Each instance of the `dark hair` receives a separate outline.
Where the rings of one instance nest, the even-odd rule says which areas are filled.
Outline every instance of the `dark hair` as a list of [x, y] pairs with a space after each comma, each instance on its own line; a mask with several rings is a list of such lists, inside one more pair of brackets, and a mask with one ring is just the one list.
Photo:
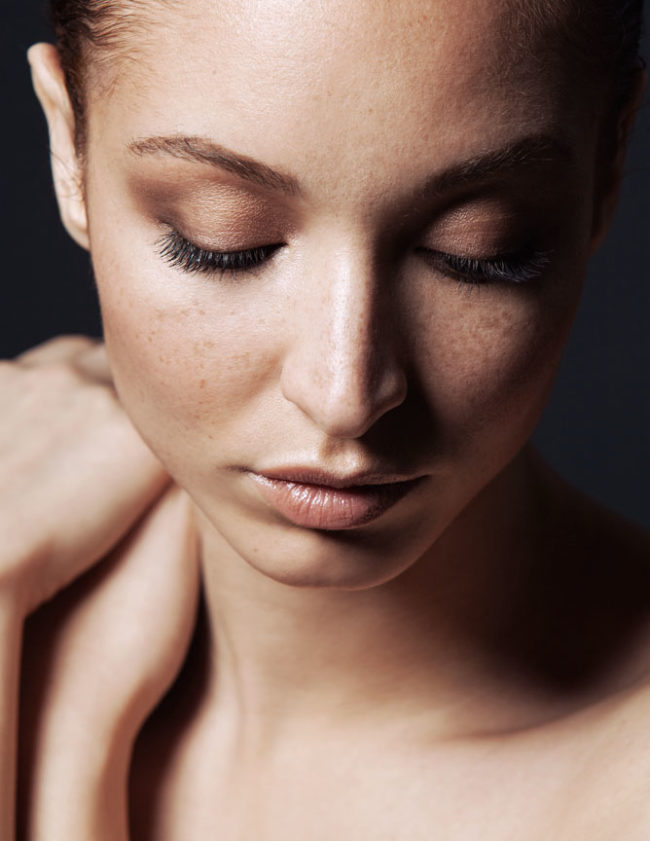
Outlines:
[[[519, 7], [521, 15], [548, 21], [550, 9], [560, 13], [565, 32], [579, 59], [592, 75], [600, 76], [610, 87], [614, 113], [619, 113], [634, 93], [639, 72], [645, 66], [638, 52], [643, 28], [643, 0], [523, 0], [529, 6]], [[161, 3], [169, 5], [176, 0], [50, 0], [51, 17], [69, 93], [76, 116], [78, 150], [83, 153], [86, 136], [86, 83], [91, 49], [94, 62], [99, 55], [115, 57], [115, 52], [128, 55], [130, 36], [135, 26], [142, 34], [146, 33], [146, 22]]]

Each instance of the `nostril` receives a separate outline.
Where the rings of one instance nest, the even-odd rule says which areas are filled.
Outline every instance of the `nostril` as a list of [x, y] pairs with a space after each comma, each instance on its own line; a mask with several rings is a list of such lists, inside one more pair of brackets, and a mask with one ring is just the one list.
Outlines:
[[369, 366], [353, 366], [341, 364], [309, 364], [309, 358], [304, 355], [284, 365], [282, 376], [282, 392], [285, 399], [292, 403], [328, 436], [336, 438], [358, 438], [365, 434], [381, 417], [403, 403], [406, 398], [408, 389], [405, 371], [395, 363]]

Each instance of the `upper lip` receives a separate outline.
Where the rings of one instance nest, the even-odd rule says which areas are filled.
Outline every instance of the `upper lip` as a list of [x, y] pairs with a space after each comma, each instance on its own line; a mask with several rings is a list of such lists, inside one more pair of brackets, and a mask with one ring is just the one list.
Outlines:
[[344, 474], [329, 472], [319, 468], [306, 466], [291, 466], [267, 470], [251, 471], [259, 476], [272, 480], [309, 484], [340, 489], [363, 486], [392, 484], [414, 480], [419, 477], [382, 471], [363, 471], [350, 474]]

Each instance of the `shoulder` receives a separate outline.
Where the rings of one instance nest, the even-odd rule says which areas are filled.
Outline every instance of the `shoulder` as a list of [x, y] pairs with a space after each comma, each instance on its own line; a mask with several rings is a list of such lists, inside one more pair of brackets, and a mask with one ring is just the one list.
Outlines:
[[650, 677], [639, 685], [612, 699], [593, 715], [593, 720], [583, 733], [581, 748], [583, 758], [575, 805], [573, 812], [580, 828], [575, 837], [616, 841], [646, 841], [650, 836]]
[[618, 841], [647, 841], [650, 837], [650, 533], [568, 485], [544, 466], [540, 466], [540, 497], [545, 516], [540, 558], [554, 585], [550, 598], [553, 621], [562, 631], [554, 636], [556, 654], [568, 664], [563, 676], [584, 678], [587, 702], [575, 716], [570, 716], [560, 728], [566, 739], [559, 742], [571, 748], [571, 780], [565, 781], [572, 795], [565, 811], [567, 827], [558, 827], [560, 838]]

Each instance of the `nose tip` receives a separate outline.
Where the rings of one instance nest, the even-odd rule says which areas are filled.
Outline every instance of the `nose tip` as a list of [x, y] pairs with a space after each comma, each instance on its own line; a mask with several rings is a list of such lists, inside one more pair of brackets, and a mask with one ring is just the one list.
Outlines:
[[380, 383], [371, 384], [366, 388], [361, 387], [357, 390], [342, 389], [338, 397], [322, 406], [318, 418], [319, 426], [333, 438], [360, 438], [384, 415], [401, 404], [406, 396], [406, 378], [396, 370], [383, 372]]
[[330, 438], [360, 438], [385, 414], [404, 402], [407, 392], [407, 379], [404, 371], [395, 358], [389, 358], [387, 352], [378, 352], [377, 346], [363, 347], [358, 346], [346, 352], [340, 347], [326, 357], [314, 347], [311, 353], [303, 351], [283, 368], [282, 388], [285, 398], [294, 404]]

